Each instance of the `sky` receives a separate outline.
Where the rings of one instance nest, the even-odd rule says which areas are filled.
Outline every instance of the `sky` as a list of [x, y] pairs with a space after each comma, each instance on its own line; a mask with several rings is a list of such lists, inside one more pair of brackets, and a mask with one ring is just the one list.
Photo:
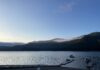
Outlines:
[[3, 42], [26, 42], [42, 40], [46, 40], [56, 38], [63, 38], [68, 39], [79, 36], [93, 32], [99, 32], [100, 30], [100, 0], [0, 0], [0, 41]]

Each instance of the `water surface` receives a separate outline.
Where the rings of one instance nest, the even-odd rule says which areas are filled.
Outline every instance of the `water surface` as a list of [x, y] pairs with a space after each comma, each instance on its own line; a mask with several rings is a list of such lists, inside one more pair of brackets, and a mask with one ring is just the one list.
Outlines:
[[[95, 59], [99, 62], [100, 60], [100, 52], [79, 52], [65, 51], [67, 52], [63, 51], [13, 51], [9, 52], [11, 51], [5, 51], [7, 52], [4, 51], [0, 52], [0, 65], [58, 65], [65, 62], [67, 58], [68, 60], [70, 55], [74, 55], [75, 57], [75, 61], [67, 65], [64, 66], [71, 67], [85, 67], [85, 64], [84, 59], [89, 57], [90, 58]], [[99, 63], [97, 64], [100, 65]]]

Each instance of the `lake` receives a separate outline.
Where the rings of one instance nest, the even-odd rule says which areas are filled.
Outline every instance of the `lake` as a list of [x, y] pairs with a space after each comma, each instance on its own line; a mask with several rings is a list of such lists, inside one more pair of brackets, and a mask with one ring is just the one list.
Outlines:
[[58, 65], [65, 62], [67, 60], [65, 59], [70, 59], [69, 56], [71, 55], [75, 56], [74, 60], [72, 63], [65, 65], [62, 66], [68, 67], [83, 68], [87, 67], [86, 66], [85, 62], [85, 58], [91, 58], [92, 60], [97, 62], [96, 68], [100, 69], [99, 66], [100, 68], [100, 52], [80, 52], [66, 51], [1, 51], [0, 54], [0, 65]]

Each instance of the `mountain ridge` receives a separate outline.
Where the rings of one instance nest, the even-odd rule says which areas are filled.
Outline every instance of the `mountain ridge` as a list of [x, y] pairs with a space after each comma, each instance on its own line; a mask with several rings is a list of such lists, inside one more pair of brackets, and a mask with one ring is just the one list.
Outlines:
[[14, 46], [19, 45], [23, 45], [25, 43], [17, 42], [0, 42], [0, 46]]
[[50, 40], [43, 41], [31, 42], [30, 42], [26, 44], [13, 46], [13, 47], [0, 48], [0, 51], [100, 51], [100, 32], [95, 32], [88, 34], [84, 35], [79, 38], [78, 37], [72, 40], [68, 40], [60, 42], [54, 41], [57, 40], [64, 40], [59, 38], [58, 38]]

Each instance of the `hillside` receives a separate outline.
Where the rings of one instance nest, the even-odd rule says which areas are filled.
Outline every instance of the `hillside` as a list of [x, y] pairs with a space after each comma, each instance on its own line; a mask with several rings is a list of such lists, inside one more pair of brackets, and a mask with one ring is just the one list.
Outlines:
[[[10, 47], [3, 47], [1, 48], [0, 46], [0, 50], [3, 51], [100, 51], [100, 32], [95, 32], [85, 35], [81, 36], [81, 38], [78, 38], [78, 37], [74, 39], [68, 41], [64, 39], [64, 40], [59, 38], [59, 42], [58, 43], [57, 39], [52, 40], [44, 41], [31, 42], [23, 45], [21, 45]], [[61, 43], [60, 41], [61, 39]]]

